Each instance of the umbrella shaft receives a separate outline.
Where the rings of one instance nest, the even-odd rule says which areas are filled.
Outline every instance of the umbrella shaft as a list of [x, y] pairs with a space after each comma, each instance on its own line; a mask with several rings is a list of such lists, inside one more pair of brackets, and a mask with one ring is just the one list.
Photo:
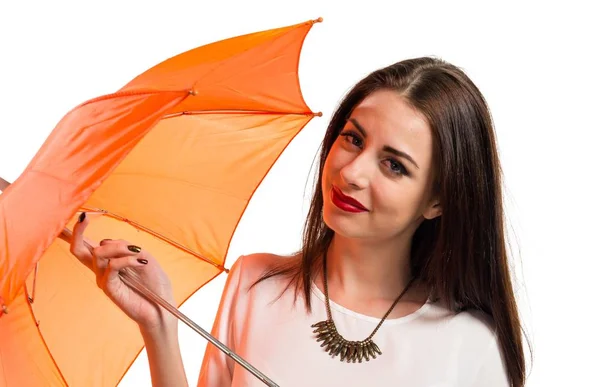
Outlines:
[[250, 372], [268, 386], [273, 387], [279, 386], [271, 380], [257, 369], [226, 346], [169, 303], [146, 287], [137, 277], [137, 274], [128, 268], [119, 271], [119, 275], [126, 284], [134, 289], [150, 300], [162, 307], [203, 337], [239, 364]]

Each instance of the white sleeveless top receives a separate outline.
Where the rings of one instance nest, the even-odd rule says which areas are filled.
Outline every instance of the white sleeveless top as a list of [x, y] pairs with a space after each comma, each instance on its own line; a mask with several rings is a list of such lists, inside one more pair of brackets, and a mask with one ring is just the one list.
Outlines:
[[[415, 312], [405, 317], [386, 320], [373, 338], [383, 354], [367, 362], [348, 363], [329, 356], [315, 339], [312, 324], [327, 319], [324, 294], [314, 285], [311, 302], [312, 312], [307, 314], [302, 295], [294, 302], [294, 292], [291, 287], [278, 298], [288, 282], [280, 276], [269, 279], [248, 290], [273, 260], [282, 258], [268, 254], [255, 254], [241, 257], [235, 262], [229, 274], [212, 331], [213, 335], [281, 387], [384, 386], [439, 387], [509, 387], [509, 383], [496, 336], [488, 321], [482, 315], [470, 312], [455, 314], [435, 303], [428, 302]], [[265, 386], [262, 382], [208, 342], [198, 382], [198, 387]], [[340, 334], [349, 340], [364, 340], [381, 320], [354, 312], [330, 301], [332, 317]]]

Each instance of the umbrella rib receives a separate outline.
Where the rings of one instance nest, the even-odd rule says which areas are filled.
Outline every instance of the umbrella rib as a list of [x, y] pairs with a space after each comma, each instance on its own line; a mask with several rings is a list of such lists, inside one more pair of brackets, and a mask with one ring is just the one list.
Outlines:
[[[39, 322], [36, 318], [35, 313], [31, 304], [31, 303], [26, 302], [29, 312], [31, 318], [35, 324], [38, 335], [42, 345], [56, 370], [61, 380], [64, 384], [64, 386], [69, 386], [66, 379], [58, 364], [56, 359], [51, 351], [45, 338], [41, 331]], [[26, 298], [27, 296], [25, 293], [24, 295]]]
[[[39, 265], [39, 260], [35, 265], [32, 288], [32, 292], [31, 295], [27, 294], [27, 297], [30, 303], [33, 303], [35, 299], [35, 295], [37, 278], [38, 269]], [[27, 292], [27, 288], [25, 288], [26, 293]]]
[[179, 117], [183, 115], [190, 115], [213, 114], [243, 114], [254, 115], [258, 114], [271, 115], [287, 115], [310, 116], [316, 116], [321, 117], [323, 112], [314, 112], [310, 111], [306, 112], [296, 112], [280, 111], [258, 110], [243, 110], [225, 109], [221, 110], [215, 109], [213, 110], [195, 110], [178, 112], [165, 115], [163, 119]]
[[141, 230], [183, 251], [192, 255], [197, 258], [202, 260], [214, 266], [219, 269], [229, 273], [229, 269], [225, 268], [223, 265], [219, 264], [200, 254], [170, 239], [165, 236], [154, 231], [136, 222], [118, 215], [102, 209], [98, 209], [95, 211], [99, 211], [104, 215], [129, 224], [136, 228]]

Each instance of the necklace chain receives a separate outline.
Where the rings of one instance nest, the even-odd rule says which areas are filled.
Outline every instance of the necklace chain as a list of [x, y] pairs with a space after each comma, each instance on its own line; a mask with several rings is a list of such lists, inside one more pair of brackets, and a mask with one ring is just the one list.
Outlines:
[[321, 345], [329, 355], [333, 357], [340, 356], [340, 361], [353, 362], [357, 362], [362, 363], [362, 359], [368, 361], [375, 358], [382, 353], [378, 346], [374, 343], [372, 339], [383, 323], [412, 284], [415, 278], [412, 278], [382, 318], [371, 334], [365, 339], [361, 341], [350, 341], [343, 338], [339, 333], [332, 318], [331, 310], [328, 292], [327, 276], [326, 253], [323, 258], [323, 275], [324, 291], [326, 304], [327, 320], [316, 323], [311, 326], [315, 331], [317, 343], [322, 341]]

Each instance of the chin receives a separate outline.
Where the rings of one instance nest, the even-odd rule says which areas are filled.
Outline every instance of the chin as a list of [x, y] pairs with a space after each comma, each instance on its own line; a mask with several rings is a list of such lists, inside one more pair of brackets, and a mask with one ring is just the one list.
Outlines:
[[363, 238], [367, 237], [364, 222], [356, 218], [356, 215], [351, 214], [347, 214], [337, 208], [329, 200], [323, 204], [323, 219], [325, 224], [335, 233], [346, 238]]

